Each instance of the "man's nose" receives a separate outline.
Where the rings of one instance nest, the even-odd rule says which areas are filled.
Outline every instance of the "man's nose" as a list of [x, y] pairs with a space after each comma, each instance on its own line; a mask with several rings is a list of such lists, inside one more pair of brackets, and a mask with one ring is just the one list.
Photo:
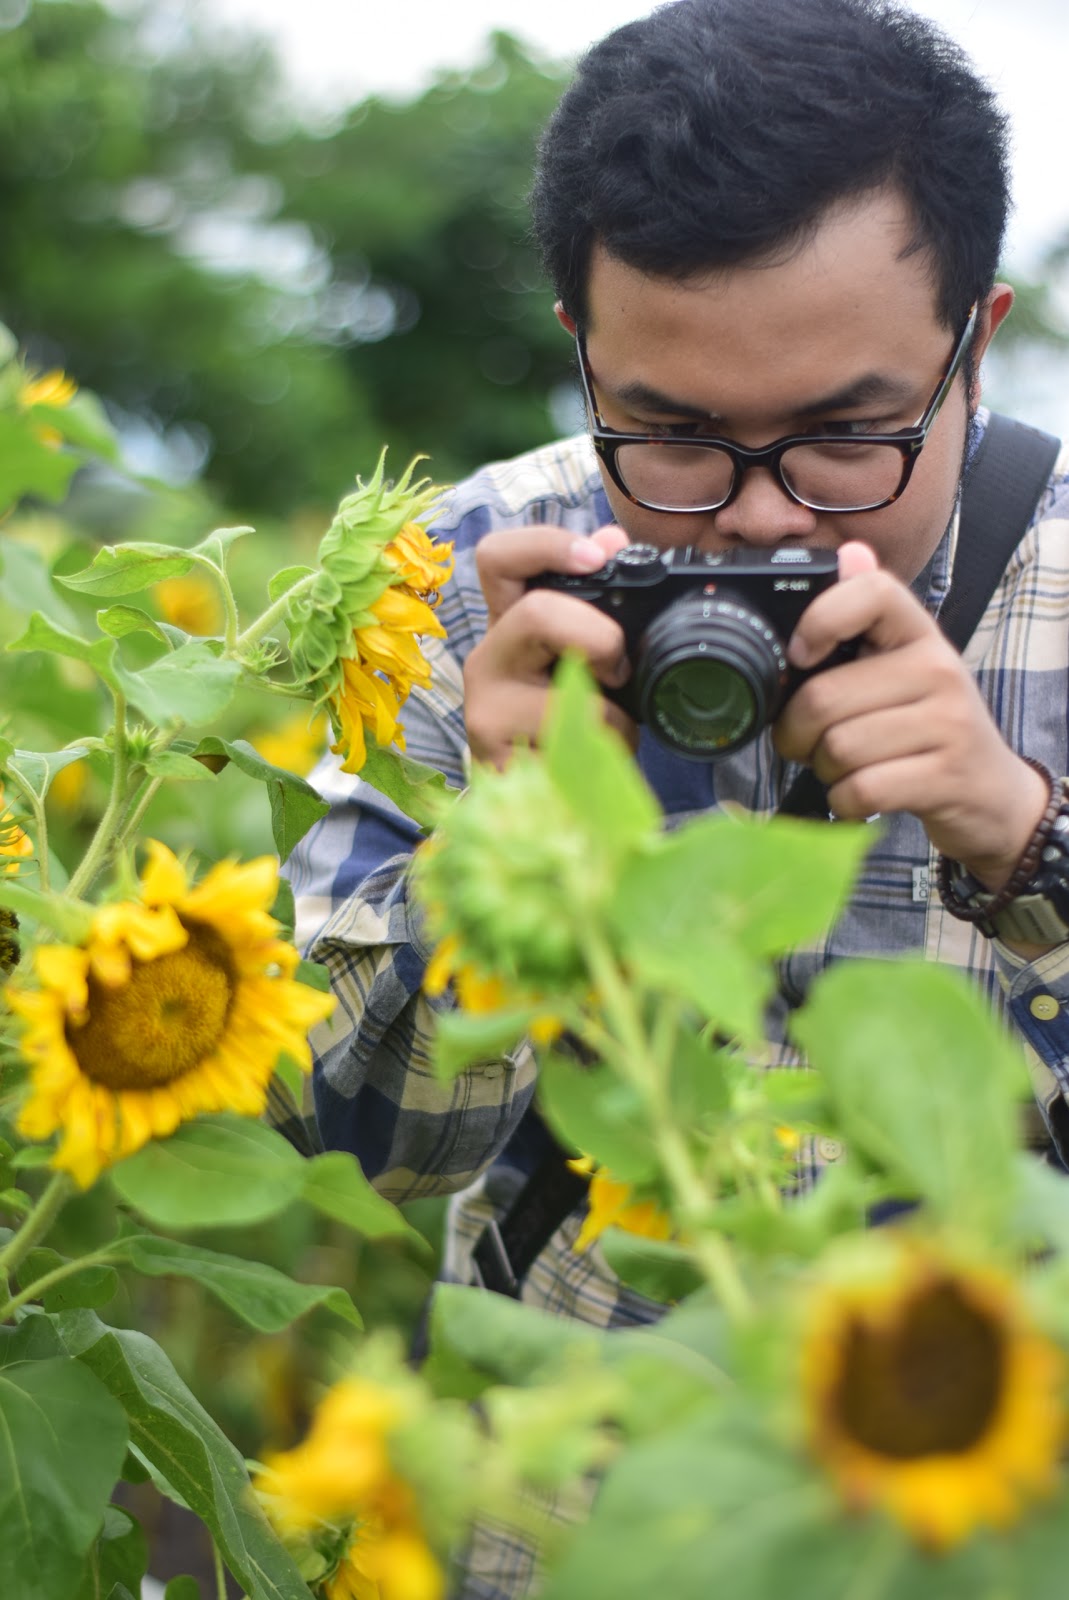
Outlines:
[[752, 467], [744, 472], [736, 497], [726, 506], [714, 514], [714, 526], [718, 538], [757, 547], [772, 547], [789, 538], [799, 539], [811, 536], [816, 530], [818, 514], [792, 500], [786, 493], [773, 472], [766, 467]]

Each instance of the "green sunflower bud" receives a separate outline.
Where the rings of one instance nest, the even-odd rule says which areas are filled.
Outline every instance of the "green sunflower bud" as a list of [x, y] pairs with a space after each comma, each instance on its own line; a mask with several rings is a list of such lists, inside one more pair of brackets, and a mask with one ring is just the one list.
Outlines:
[[417, 859], [416, 876], [420, 896], [431, 910], [435, 935], [456, 937], [461, 959], [488, 975], [499, 976], [539, 992], [552, 992], [586, 980], [579, 932], [598, 914], [612, 889], [608, 863], [593, 832], [576, 816], [554, 784], [542, 761], [518, 751], [504, 774], [477, 769], [468, 793], [450, 812], [436, 834], [434, 844]]

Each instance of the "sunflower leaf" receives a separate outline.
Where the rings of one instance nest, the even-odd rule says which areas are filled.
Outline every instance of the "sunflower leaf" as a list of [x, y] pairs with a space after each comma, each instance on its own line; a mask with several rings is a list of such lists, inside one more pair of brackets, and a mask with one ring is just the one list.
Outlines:
[[640, 1099], [626, 1090], [615, 1073], [605, 1066], [582, 1067], [559, 1053], [550, 1053], [540, 1066], [538, 1091], [540, 1108], [557, 1137], [610, 1170], [614, 1178], [628, 1184], [649, 1182], [660, 1170], [656, 1149], [650, 1130], [648, 1111]]
[[428, 1248], [427, 1242], [392, 1203], [374, 1190], [354, 1157], [342, 1151], [330, 1151], [306, 1161], [303, 1195], [306, 1201], [322, 1214], [341, 1222], [369, 1238], [400, 1236], [415, 1244], [424, 1253]]
[[217, 1252], [182, 1242], [143, 1235], [125, 1237], [118, 1248], [135, 1270], [149, 1277], [180, 1276], [194, 1279], [236, 1313], [247, 1324], [262, 1333], [277, 1333], [320, 1303], [359, 1328], [363, 1323], [346, 1290], [334, 1286], [299, 1283], [267, 1264]]
[[47, 927], [65, 943], [80, 944], [88, 937], [92, 925], [93, 915], [92, 907], [82, 901], [33, 889], [21, 883], [0, 878], [0, 905]]
[[130, 670], [117, 660], [113, 667], [114, 677], [130, 702], [155, 722], [164, 725], [175, 722], [194, 724], [211, 720], [220, 714], [229, 704], [241, 672], [239, 662], [220, 657], [207, 641], [191, 640], [139, 670]]
[[90, 1553], [81, 1585], [70, 1600], [119, 1600], [122, 1595], [136, 1596], [142, 1592], [142, 1582], [148, 1566], [148, 1546], [144, 1532], [137, 1520], [119, 1506], [109, 1505], [106, 1510], [102, 1529]]
[[286, 769], [269, 763], [246, 739], [228, 740], [210, 734], [199, 742], [195, 751], [196, 757], [226, 757], [247, 776], [267, 785], [271, 814], [272, 835], [280, 860], [285, 861], [296, 845], [314, 823], [327, 813], [329, 806], [306, 780]]
[[896, 1184], [901, 1198], [923, 1198], [938, 1217], [957, 1226], [1001, 1233], [1016, 1195], [1017, 1102], [1025, 1096], [1025, 1072], [1022, 1056], [962, 977], [933, 963], [916, 959], [891, 962], [861, 961], [841, 964], [822, 973], [792, 1024], [792, 1033], [822, 1076], [827, 1097], [848, 1145]]
[[81, 661], [91, 666], [105, 682], [114, 688], [117, 682], [115, 674], [116, 656], [116, 643], [110, 637], [89, 641], [52, 622], [38, 610], [30, 615], [25, 633], [5, 647], [11, 651], [42, 651]]
[[57, 773], [87, 755], [89, 751], [85, 745], [71, 745], [61, 750], [48, 752], [12, 750], [5, 754], [0, 754], [0, 760], [4, 767], [14, 770], [28, 783], [38, 798], [43, 799]]
[[281, 570], [272, 577], [268, 586], [269, 599], [274, 603], [305, 578], [311, 576], [315, 569], [304, 565], [294, 565]]
[[104, 546], [97, 553], [89, 567], [75, 573], [61, 576], [57, 579], [67, 587], [81, 592], [106, 596], [119, 596], [139, 592], [165, 579], [187, 575], [196, 563], [191, 555], [170, 545], [147, 542], [132, 542], [117, 546]]
[[366, 757], [360, 772], [361, 778], [387, 797], [407, 816], [417, 823], [423, 832], [428, 832], [440, 823], [446, 812], [459, 795], [459, 791], [449, 787], [443, 774], [431, 767], [403, 755], [395, 749], [378, 745], [369, 732], [366, 736]]
[[141, 608], [122, 604], [118, 604], [96, 611], [96, 622], [101, 631], [117, 639], [139, 631], [148, 633], [153, 638], [171, 648], [171, 641], [158, 622]]
[[[148, 1467], [159, 1490], [188, 1507], [206, 1524], [227, 1566], [251, 1600], [308, 1600], [308, 1591], [292, 1559], [254, 1503], [247, 1471], [240, 1455], [188, 1389], [158, 1345], [142, 1333], [110, 1329], [90, 1312], [74, 1312], [60, 1319], [61, 1331], [68, 1349], [114, 1394], [127, 1414], [131, 1444]], [[48, 1591], [49, 1597], [67, 1592], [60, 1586]], [[17, 1586], [3, 1593], [22, 1593]]]
[[303, 1158], [280, 1134], [258, 1122], [234, 1116], [201, 1117], [180, 1127], [169, 1139], [152, 1143], [112, 1168], [111, 1177], [121, 1196], [141, 1215], [158, 1226], [170, 1229], [235, 1226], [262, 1221], [281, 1213], [301, 1194], [305, 1179]]
[[87, 1552], [97, 1534], [126, 1451], [127, 1429], [122, 1409], [97, 1377], [77, 1362], [64, 1357], [26, 1361], [0, 1369], [0, 1517], [5, 1536], [0, 1541], [0, 1593], [25, 1600], [46, 1600], [73, 1592], [80, 1580]]

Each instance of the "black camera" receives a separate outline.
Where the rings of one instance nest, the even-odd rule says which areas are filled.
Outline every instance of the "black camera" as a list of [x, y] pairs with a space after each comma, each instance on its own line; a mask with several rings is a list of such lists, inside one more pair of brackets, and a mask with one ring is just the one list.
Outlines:
[[[786, 658], [786, 646], [803, 611], [814, 597], [838, 580], [836, 553], [785, 546], [761, 555], [742, 550], [705, 554], [689, 549], [663, 551], [649, 544], [630, 544], [590, 575], [540, 574], [527, 585], [567, 592], [596, 606], [621, 624], [633, 673], [622, 689], [605, 693], [637, 722], [647, 724], [658, 741], [682, 756], [703, 761], [719, 759], [747, 744], [775, 719], [789, 695], [812, 673], [792, 669]], [[850, 647], [838, 649], [814, 670], [821, 670], [854, 654]]]

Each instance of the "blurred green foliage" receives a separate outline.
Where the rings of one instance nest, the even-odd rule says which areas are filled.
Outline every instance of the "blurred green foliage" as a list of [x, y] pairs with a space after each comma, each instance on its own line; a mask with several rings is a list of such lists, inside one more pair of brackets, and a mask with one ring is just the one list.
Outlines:
[[507, 35], [495, 35], [482, 66], [443, 78], [411, 103], [397, 106], [374, 99], [355, 106], [330, 129], [309, 130], [289, 111], [279, 63], [262, 43], [235, 47], [179, 8], [146, 2], [119, 15], [92, 0], [31, 0], [21, 21], [0, 33], [0, 205], [5, 223], [0, 258], [0, 314], [41, 367], [62, 366], [103, 397], [149, 464], [194, 477], [202, 466], [211, 489], [236, 513], [287, 516], [300, 507], [333, 505], [357, 469], [388, 442], [394, 460], [429, 450], [439, 481], [546, 439], [554, 432], [547, 399], [568, 372], [568, 349], [555, 324], [526, 229], [524, 202], [537, 132], [559, 93], [562, 77], [534, 62]]

